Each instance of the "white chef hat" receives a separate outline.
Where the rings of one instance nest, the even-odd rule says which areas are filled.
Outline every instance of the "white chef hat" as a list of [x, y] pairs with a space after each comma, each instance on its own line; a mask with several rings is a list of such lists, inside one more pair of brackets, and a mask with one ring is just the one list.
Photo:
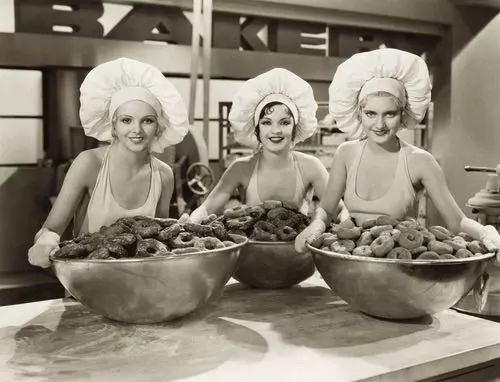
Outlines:
[[283, 68], [275, 68], [245, 82], [234, 96], [230, 113], [228, 117], [236, 139], [241, 144], [255, 148], [259, 144], [254, 132], [258, 122], [260, 113], [265, 106], [272, 102], [280, 102], [288, 107], [294, 119], [296, 126], [294, 142], [301, 142], [314, 134], [317, 129], [317, 122], [316, 115], [317, 107], [312, 88], [308, 83], [293, 73]]
[[382, 91], [387, 92], [400, 99], [410, 112], [406, 121], [406, 126], [410, 128], [419, 123], [424, 117], [431, 98], [431, 85], [427, 65], [421, 57], [408, 52], [395, 49], [385, 48], [356, 54], [339, 65], [329, 88], [329, 111], [335, 120], [338, 128], [353, 138], [361, 138], [365, 135], [358, 116], [358, 104], [366, 95]]
[[127, 58], [120, 58], [115, 60], [101, 64], [90, 71], [80, 87], [80, 119], [86, 135], [102, 141], [110, 141], [112, 137], [112, 120], [114, 112], [123, 103], [134, 100], [139, 100], [148, 103], [155, 111], [157, 115], [161, 133], [155, 139], [151, 147], [153, 152], [162, 152], [166, 147], [180, 143], [188, 132], [189, 126], [187, 111], [182, 98], [176, 88], [164, 76], [158, 69], [151, 65]]

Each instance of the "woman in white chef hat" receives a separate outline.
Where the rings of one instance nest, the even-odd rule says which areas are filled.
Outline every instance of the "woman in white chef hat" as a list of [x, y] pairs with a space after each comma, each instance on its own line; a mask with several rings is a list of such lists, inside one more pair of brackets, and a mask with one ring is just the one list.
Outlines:
[[35, 245], [29, 249], [29, 260], [31, 264], [43, 267], [49, 266], [49, 253], [58, 246], [61, 235], [76, 212], [83, 212], [83, 222], [80, 227], [75, 227], [76, 232], [94, 232], [104, 225], [109, 225], [121, 217], [140, 215], [154, 217], [168, 217], [171, 197], [173, 192], [174, 180], [172, 169], [166, 164], [153, 156], [151, 152], [163, 152], [165, 147], [179, 143], [187, 133], [189, 127], [186, 107], [179, 93], [158, 69], [148, 64], [126, 58], [121, 58], [96, 66], [87, 76], [80, 87], [80, 119], [86, 135], [111, 144], [81, 152], [74, 160], [66, 175], [63, 185], [55, 203], [41, 230], [35, 235]]
[[190, 215], [192, 222], [200, 222], [209, 214], [219, 212], [231, 196], [234, 190], [241, 186], [246, 190], [245, 204], [250, 205], [257, 205], [266, 200], [278, 200], [288, 202], [300, 208], [301, 212], [307, 214], [307, 206], [306, 197], [308, 190], [313, 189], [317, 195], [321, 194], [327, 182], [328, 174], [323, 164], [318, 158], [293, 150], [295, 144], [304, 140], [313, 135], [317, 130], [316, 110], [317, 106], [311, 86], [305, 81], [290, 71], [280, 68], [275, 68], [245, 82], [234, 97], [229, 117], [236, 141], [246, 146], [259, 149], [254, 155], [237, 159], [227, 169], [218, 183], [203, 203]]
[[440, 166], [430, 153], [405, 142], [397, 136], [399, 130], [406, 127], [413, 127], [424, 118], [431, 96], [431, 85], [427, 66], [421, 58], [413, 54], [395, 49], [381, 49], [354, 55], [339, 66], [329, 89], [329, 109], [339, 128], [355, 140], [343, 143], [336, 151], [331, 170], [329, 182], [313, 221], [296, 239], [296, 250], [305, 251], [305, 241], [310, 242], [324, 232], [341, 197], [358, 225], [368, 218], [386, 214], [395, 218], [404, 218], [409, 208], [415, 201], [416, 191], [425, 188], [450, 229], [455, 232], [464, 232], [483, 241], [490, 251], [500, 247], [500, 236], [493, 226], [483, 226], [465, 216], [450, 193]]

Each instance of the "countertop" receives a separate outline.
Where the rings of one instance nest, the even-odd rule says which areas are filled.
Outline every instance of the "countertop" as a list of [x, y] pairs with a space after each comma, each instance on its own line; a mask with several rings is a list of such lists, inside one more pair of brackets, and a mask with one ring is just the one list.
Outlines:
[[378, 319], [357, 312], [333, 294], [316, 274], [297, 287], [283, 290], [263, 290], [251, 289], [232, 281], [227, 285], [222, 298], [199, 311], [173, 322], [153, 325], [133, 325], [114, 322], [93, 313], [71, 298], [0, 307], [0, 381], [11, 381], [257, 381], [411, 381], [434, 377], [474, 365], [492, 361], [500, 357], [500, 324], [449, 310], [417, 320], [396, 322]]

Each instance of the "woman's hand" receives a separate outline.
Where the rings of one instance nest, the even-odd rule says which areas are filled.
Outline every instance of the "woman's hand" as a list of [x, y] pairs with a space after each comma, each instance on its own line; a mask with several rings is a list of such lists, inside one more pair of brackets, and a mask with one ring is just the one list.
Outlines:
[[44, 268], [50, 267], [50, 254], [59, 248], [60, 236], [56, 233], [51, 231], [46, 228], [42, 228], [36, 235], [36, 241], [34, 245], [29, 249], [28, 254], [28, 259], [30, 264]]
[[322, 220], [316, 219], [311, 222], [309, 226], [304, 229], [295, 239], [295, 248], [297, 252], [302, 253], [306, 251], [305, 243], [310, 243], [316, 239], [324, 232], [326, 228], [325, 224]]
[[492, 225], [488, 225], [483, 228], [481, 235], [481, 240], [489, 252], [496, 252], [496, 256], [497, 262], [500, 262], [500, 235], [496, 229]]

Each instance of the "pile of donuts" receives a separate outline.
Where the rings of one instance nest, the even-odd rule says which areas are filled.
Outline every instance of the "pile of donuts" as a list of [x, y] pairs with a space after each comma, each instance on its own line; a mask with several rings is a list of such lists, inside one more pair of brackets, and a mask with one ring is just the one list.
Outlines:
[[300, 213], [299, 208], [295, 205], [290, 203], [273, 200], [266, 200], [262, 204], [255, 206], [239, 205], [235, 207], [224, 210], [223, 214], [220, 218], [224, 223], [226, 229], [230, 233], [247, 236], [250, 240], [260, 241], [277, 242], [286, 242], [293, 241], [300, 232], [308, 226], [310, 218]]
[[433, 226], [426, 228], [418, 224], [416, 220], [412, 219], [397, 220], [388, 216], [381, 216], [364, 221], [360, 226], [356, 226], [350, 220], [343, 223], [330, 225], [329, 229], [314, 241], [311, 245], [320, 249], [337, 253], [365, 257], [382, 258], [406, 260], [431, 260], [460, 259], [482, 254], [488, 252], [484, 244], [465, 233], [454, 234], [444, 227], [440, 226]]
[[58, 250], [50, 256], [54, 259], [104, 259], [109, 260], [125, 258], [143, 258], [163, 256], [173, 256], [235, 246], [237, 238], [229, 234], [222, 223], [215, 215], [211, 215], [200, 224], [188, 223], [179, 223], [178, 219], [168, 218], [164, 219], [139, 216], [121, 218], [109, 226], [102, 226], [98, 232], [92, 233], [83, 233], [71, 240], [61, 242]]

